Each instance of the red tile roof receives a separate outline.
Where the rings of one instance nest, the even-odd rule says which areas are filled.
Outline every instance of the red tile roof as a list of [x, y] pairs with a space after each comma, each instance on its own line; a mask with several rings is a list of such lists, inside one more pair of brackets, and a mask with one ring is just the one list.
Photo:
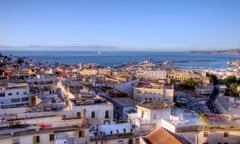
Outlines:
[[144, 139], [145, 140], [147, 144], [189, 144], [191, 143], [187, 141], [187, 140], [182, 137], [176, 135], [170, 132], [163, 128], [160, 128], [156, 130], [147, 135]]

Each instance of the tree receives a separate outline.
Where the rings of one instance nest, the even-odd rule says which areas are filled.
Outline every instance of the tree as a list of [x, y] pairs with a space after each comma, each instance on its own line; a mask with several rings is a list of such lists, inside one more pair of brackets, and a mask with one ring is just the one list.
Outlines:
[[193, 79], [188, 79], [190, 80], [186, 80], [180, 85], [183, 89], [188, 90], [194, 90], [197, 84]]
[[239, 91], [238, 93], [237, 86], [238, 86], [237, 83], [230, 83], [232, 84], [228, 85], [226, 90], [225, 91], [225, 95], [232, 96], [236, 97], [239, 96]]
[[211, 83], [214, 83], [212, 84], [217, 85], [219, 82], [217, 76], [213, 74], [207, 74], [207, 75], [209, 78]]
[[233, 83], [237, 83], [237, 79], [236, 76], [232, 75], [230, 76], [228, 76], [225, 80], [226, 85], [229, 85]]
[[225, 91], [225, 95], [232, 96], [236, 97], [239, 96], [239, 93], [237, 89], [238, 85], [239, 81], [240, 83], [239, 79], [235, 78], [237, 77], [233, 75], [232, 76], [228, 76], [224, 81], [224, 83], [227, 87]]

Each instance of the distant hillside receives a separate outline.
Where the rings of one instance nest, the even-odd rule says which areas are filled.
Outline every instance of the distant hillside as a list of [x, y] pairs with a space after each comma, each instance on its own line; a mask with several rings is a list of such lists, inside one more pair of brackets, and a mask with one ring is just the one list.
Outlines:
[[209, 51], [190, 51], [190, 53], [199, 54], [221, 54], [236, 55], [240, 55], [240, 48], [236, 48], [236, 49], [225, 50], [221, 50]]
[[121, 50], [120, 48], [112, 46], [46, 46], [34, 45], [32, 46], [18, 46], [20, 47], [14, 46], [0, 46], [0, 50], [12, 50], [35, 51], [35, 50], [37, 51], [41, 50], [42, 51], [116, 51]]

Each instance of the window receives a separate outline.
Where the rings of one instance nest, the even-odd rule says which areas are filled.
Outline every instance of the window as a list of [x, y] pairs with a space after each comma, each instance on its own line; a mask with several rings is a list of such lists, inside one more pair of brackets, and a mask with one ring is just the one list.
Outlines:
[[128, 144], [133, 144], [133, 140], [131, 139], [129, 139]]
[[93, 110], [91, 113], [91, 118], [95, 118], [95, 112]]
[[144, 111], [141, 112], [141, 116], [143, 119], [144, 115]]
[[12, 93], [8, 93], [8, 96], [12, 96]]
[[16, 95], [19, 95], [19, 92], [16, 92]]
[[0, 97], [5, 97], [5, 93], [1, 92], [3, 93], [0, 93]]
[[81, 112], [77, 112], [77, 117], [81, 117]]
[[155, 113], [153, 116], [153, 119], [156, 119], [157, 117], [157, 115]]
[[49, 141], [54, 141], [55, 139], [55, 138], [54, 134], [50, 134], [49, 137]]
[[20, 102], [20, 98], [13, 98], [15, 99], [11, 99], [11, 103], [13, 103]]
[[18, 139], [13, 139], [12, 142], [12, 144], [20, 144], [20, 140]]
[[229, 133], [228, 132], [224, 132], [224, 137], [229, 137]]
[[23, 94], [26, 95], [29, 93], [26, 91], [24, 91]]
[[85, 135], [84, 130], [80, 130], [79, 133], [79, 137], [85, 137]]
[[28, 97], [24, 97], [20, 100], [25, 101], [29, 101], [29, 98]]
[[109, 117], [109, 111], [105, 111], [105, 119], [108, 119]]
[[203, 137], [208, 137], [208, 132], [204, 132], [203, 135]]
[[38, 136], [33, 136], [33, 144], [37, 144], [40, 143], [40, 137]]

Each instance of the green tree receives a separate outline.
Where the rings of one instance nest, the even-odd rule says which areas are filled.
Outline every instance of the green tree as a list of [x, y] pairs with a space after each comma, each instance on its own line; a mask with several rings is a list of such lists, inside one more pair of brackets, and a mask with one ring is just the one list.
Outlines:
[[231, 83], [229, 87], [233, 97], [234, 95], [235, 97], [238, 96], [237, 85], [237, 83], [232, 83], [232, 85]]
[[210, 78], [210, 82], [214, 84], [215, 85], [216, 85], [220, 82], [219, 81], [216, 75], [212, 74], [208, 74], [206, 75]]
[[237, 83], [237, 79], [236, 76], [232, 75], [230, 76], [228, 76], [225, 80], [225, 84], [228, 85], [232, 84], [233, 83]]
[[186, 80], [180, 85], [183, 89], [188, 90], [194, 90], [197, 84], [193, 79], [188, 79], [190, 80]]

